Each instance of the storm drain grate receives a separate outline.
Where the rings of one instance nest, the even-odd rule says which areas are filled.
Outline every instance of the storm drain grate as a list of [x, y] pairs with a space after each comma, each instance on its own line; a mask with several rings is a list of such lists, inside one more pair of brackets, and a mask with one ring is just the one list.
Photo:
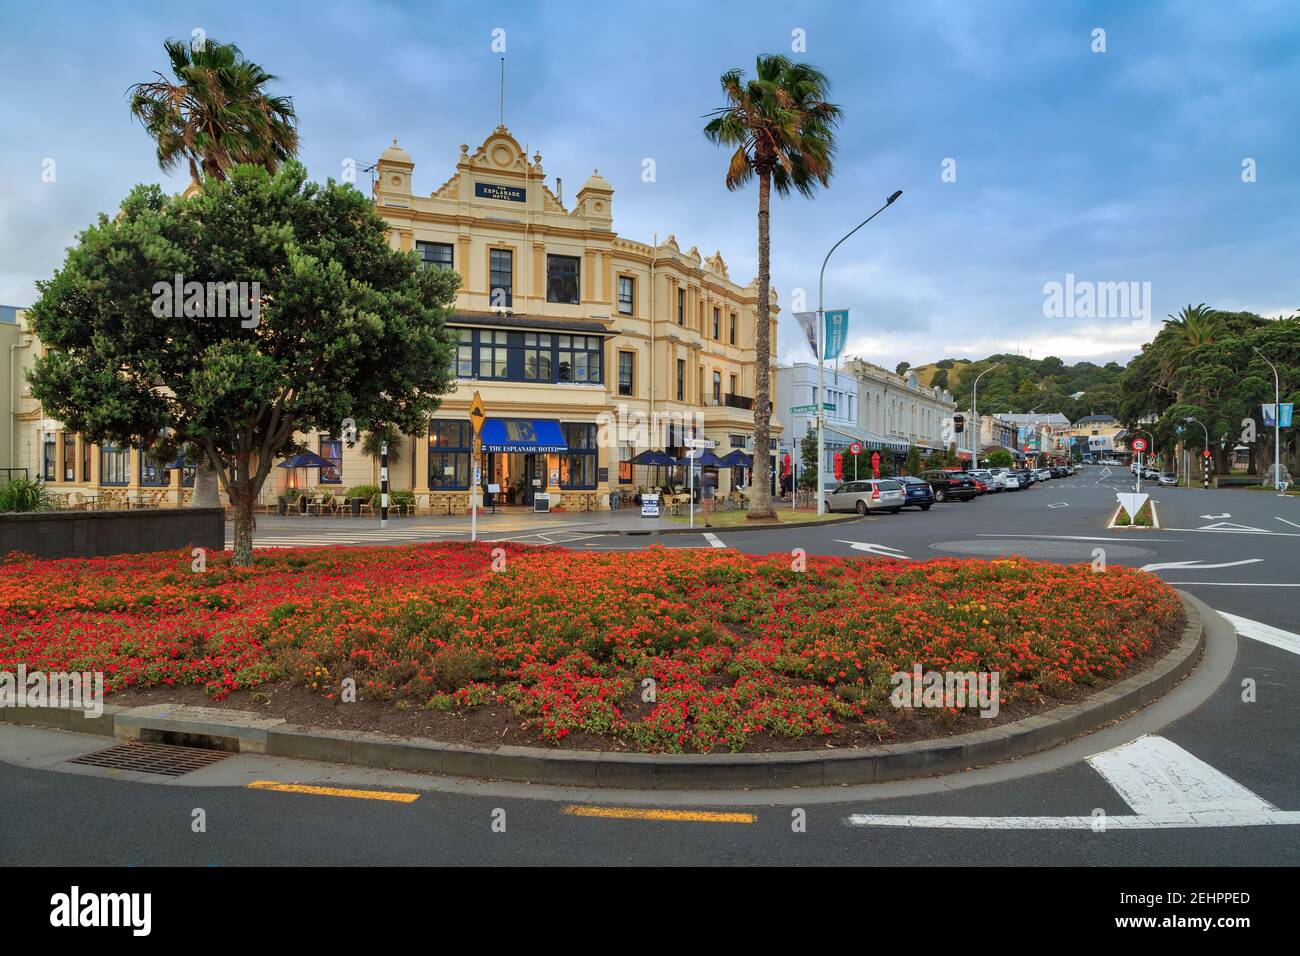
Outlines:
[[72, 759], [70, 763], [156, 774], [174, 777], [207, 767], [228, 757], [230, 753], [189, 747], [147, 743], [127, 743]]

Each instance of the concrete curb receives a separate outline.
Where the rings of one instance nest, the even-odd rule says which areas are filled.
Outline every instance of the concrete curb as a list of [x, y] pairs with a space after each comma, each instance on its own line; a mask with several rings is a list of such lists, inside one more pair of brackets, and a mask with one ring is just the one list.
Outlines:
[[0, 721], [129, 739], [205, 746], [210, 748], [441, 775], [590, 788], [665, 790], [761, 789], [867, 784], [946, 774], [1021, 757], [1050, 748], [1125, 717], [1163, 696], [1195, 668], [1205, 644], [1208, 623], [1188, 595], [1180, 591], [1188, 623], [1176, 647], [1153, 666], [1084, 700], [1002, 726], [946, 738], [877, 747], [767, 754], [759, 753], [688, 755], [595, 752], [508, 746], [482, 748], [438, 742], [305, 727], [244, 711], [159, 704], [130, 708], [106, 705], [102, 716], [92, 719], [71, 710], [0, 708]]

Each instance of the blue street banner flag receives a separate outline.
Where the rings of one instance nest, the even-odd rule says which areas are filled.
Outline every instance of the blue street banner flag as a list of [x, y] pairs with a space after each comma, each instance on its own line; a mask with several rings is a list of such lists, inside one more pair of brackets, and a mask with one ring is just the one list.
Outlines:
[[849, 309], [825, 311], [825, 346], [822, 358], [826, 360], [838, 359], [842, 354], [846, 345], [849, 320]]
[[1270, 428], [1280, 427], [1287, 428], [1292, 427], [1294, 403], [1281, 403], [1280, 423], [1276, 419], [1275, 410], [1276, 406], [1273, 402], [1262, 405], [1264, 427]]

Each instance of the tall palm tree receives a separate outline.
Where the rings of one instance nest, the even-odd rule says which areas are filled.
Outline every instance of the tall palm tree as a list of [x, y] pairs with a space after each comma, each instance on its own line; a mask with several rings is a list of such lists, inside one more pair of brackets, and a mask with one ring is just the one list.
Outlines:
[[223, 179], [231, 165], [249, 163], [274, 171], [279, 164], [295, 155], [298, 145], [297, 121], [291, 97], [268, 96], [263, 87], [277, 79], [257, 64], [247, 60], [237, 46], [208, 40], [199, 45], [170, 39], [164, 43], [175, 81], [155, 72], [156, 80], [136, 84], [130, 88], [130, 111], [156, 140], [159, 166], [169, 172], [185, 161], [196, 183], [202, 175]]
[[1177, 316], [1169, 314], [1167, 326], [1169, 335], [1163, 345], [1160, 366], [1161, 384], [1168, 386], [1180, 368], [1188, 363], [1191, 353], [1201, 347], [1212, 343], [1222, 334], [1223, 325], [1217, 311], [1202, 303], [1196, 306], [1186, 305]]
[[713, 111], [703, 133], [714, 144], [735, 148], [724, 179], [729, 190], [738, 190], [756, 175], [759, 186], [756, 373], [754, 404], [755, 438], [753, 501], [749, 514], [750, 519], [774, 518], [770, 495], [771, 342], [770, 329], [770, 197], [773, 184], [783, 197], [793, 188], [810, 199], [817, 185], [827, 186], [832, 173], [835, 128], [840, 116], [840, 109], [826, 101], [830, 83], [824, 74], [810, 65], [793, 62], [782, 55], [758, 56], [753, 79], [747, 79], [740, 69], [729, 70], [720, 77], [726, 105]]
[[[277, 78], [246, 58], [237, 46], [208, 39], [200, 44], [168, 39], [164, 45], [175, 81], [155, 71], [156, 80], [136, 84], [129, 89], [130, 110], [156, 141], [159, 166], [169, 172], [186, 162], [194, 185], [204, 177], [224, 180], [230, 167], [241, 163], [257, 164], [274, 173], [279, 164], [295, 155], [298, 145], [297, 121], [291, 97], [269, 96], [263, 88]], [[196, 470], [193, 507], [219, 507], [218, 477], [204, 455]]]

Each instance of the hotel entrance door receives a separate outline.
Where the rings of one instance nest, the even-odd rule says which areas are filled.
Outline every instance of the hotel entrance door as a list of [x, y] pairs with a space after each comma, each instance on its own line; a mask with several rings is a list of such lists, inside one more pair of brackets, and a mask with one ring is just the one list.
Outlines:
[[[498, 484], [501, 490], [496, 497], [496, 506], [508, 505], [532, 507], [534, 493], [544, 490], [546, 475], [546, 456], [532, 453], [498, 453], [488, 455], [489, 465], [485, 472], [485, 484]], [[534, 485], [535, 480], [540, 484]]]

